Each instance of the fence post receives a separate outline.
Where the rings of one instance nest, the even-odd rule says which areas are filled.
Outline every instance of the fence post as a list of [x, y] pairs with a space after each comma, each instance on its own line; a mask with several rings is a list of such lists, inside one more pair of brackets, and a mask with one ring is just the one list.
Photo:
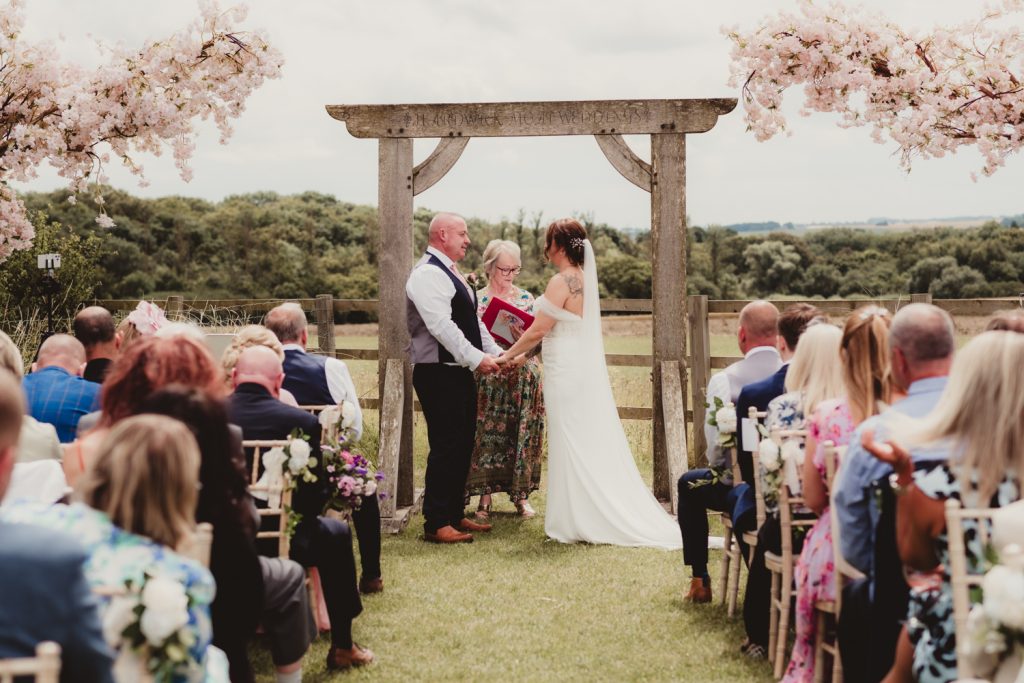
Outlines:
[[165, 315], [169, 321], [174, 321], [181, 320], [183, 311], [183, 297], [179, 295], [172, 295], [167, 298]]
[[691, 348], [690, 364], [692, 388], [693, 442], [694, 446], [695, 466], [699, 467], [706, 464], [707, 443], [703, 427], [706, 417], [706, 390], [711, 371], [710, 364], [710, 338], [708, 312], [708, 297], [704, 295], [690, 295], [688, 299], [689, 319], [689, 329]]
[[923, 303], [932, 304], [932, 295], [929, 293], [919, 293], [915, 294], [911, 294], [911, 303]]
[[335, 351], [334, 316], [333, 298], [331, 294], [318, 294], [315, 301], [315, 312], [317, 331], [318, 347], [319, 351], [328, 355], [333, 355]]

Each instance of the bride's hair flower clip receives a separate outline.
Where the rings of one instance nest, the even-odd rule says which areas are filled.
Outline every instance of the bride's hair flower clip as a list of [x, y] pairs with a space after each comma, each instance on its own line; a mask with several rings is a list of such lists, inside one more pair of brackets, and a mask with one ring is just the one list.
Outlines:
[[570, 245], [574, 248], [583, 248], [585, 240], [579, 237], [575, 237], [570, 239]]
[[146, 336], [154, 334], [165, 325], [169, 323], [163, 310], [158, 306], [150, 302], [143, 300], [137, 306], [127, 317], [128, 321], [131, 322], [141, 335]]

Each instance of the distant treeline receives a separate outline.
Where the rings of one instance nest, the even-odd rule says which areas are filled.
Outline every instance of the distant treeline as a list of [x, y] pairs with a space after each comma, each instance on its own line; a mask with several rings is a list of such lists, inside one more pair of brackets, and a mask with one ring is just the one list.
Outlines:
[[[70, 204], [65, 191], [24, 194], [27, 206], [34, 212], [39, 235], [33, 250], [17, 253], [0, 266], [0, 285], [15, 301], [36, 296], [35, 254], [59, 250], [65, 259], [59, 276], [66, 289], [67, 305], [92, 298], [156, 297], [170, 293], [209, 298], [299, 298], [330, 292], [339, 298], [377, 298], [378, 221], [375, 207], [344, 202], [328, 195], [311, 192], [285, 196], [267, 192], [233, 196], [216, 203], [188, 197], [138, 198], [120, 190], [106, 189], [104, 207], [117, 225], [107, 230], [95, 224], [96, 206], [86, 199]], [[724, 227], [692, 227], [688, 247], [688, 293], [702, 293], [714, 298], [742, 298], [781, 295], [823, 296], [884, 296], [928, 291], [940, 298], [1018, 295], [1024, 288], [1024, 230], [992, 222], [976, 229], [934, 229], [896, 232], [835, 228], [798, 235], [789, 230], [745, 235]], [[651, 293], [651, 240], [648, 232], [621, 231], [583, 216], [597, 254], [603, 296], [646, 299]], [[544, 227], [551, 218], [522, 211], [516, 218], [495, 222], [469, 218], [472, 248], [465, 268], [479, 270], [482, 250], [489, 239], [504, 238], [520, 243], [524, 259], [519, 284], [539, 294], [552, 271], [543, 260]], [[421, 209], [414, 214], [416, 249], [424, 248], [431, 211]]]

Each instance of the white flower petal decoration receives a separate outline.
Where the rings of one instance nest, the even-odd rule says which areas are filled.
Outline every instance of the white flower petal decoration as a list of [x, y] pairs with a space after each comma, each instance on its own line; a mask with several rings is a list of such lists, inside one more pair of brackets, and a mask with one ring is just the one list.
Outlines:
[[348, 429], [353, 425], [356, 414], [356, 407], [351, 401], [343, 401], [340, 406], [341, 410], [342, 423], [341, 425], [343, 429]]
[[771, 472], [778, 470], [781, 464], [780, 455], [780, 450], [777, 444], [771, 439], [761, 439], [758, 449], [759, 460], [761, 465], [768, 471]]
[[141, 595], [141, 601], [145, 608], [140, 619], [140, 628], [149, 643], [154, 646], [159, 646], [181, 628], [188, 624], [188, 597], [182, 584], [172, 579], [160, 577], [152, 577], [147, 580]]

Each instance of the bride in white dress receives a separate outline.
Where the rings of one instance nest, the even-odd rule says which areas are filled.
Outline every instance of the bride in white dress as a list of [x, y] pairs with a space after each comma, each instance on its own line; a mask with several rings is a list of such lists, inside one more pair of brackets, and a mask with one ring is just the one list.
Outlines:
[[622, 428], [610, 386], [604, 354], [595, 258], [584, 228], [574, 219], [561, 219], [548, 227], [546, 257], [559, 270], [535, 304], [535, 322], [498, 361], [511, 360], [542, 342], [544, 400], [547, 413], [549, 445], [545, 529], [547, 536], [564, 543], [578, 542], [679, 549], [682, 543], [679, 529], [673, 518], [663, 509], [641, 477]]

